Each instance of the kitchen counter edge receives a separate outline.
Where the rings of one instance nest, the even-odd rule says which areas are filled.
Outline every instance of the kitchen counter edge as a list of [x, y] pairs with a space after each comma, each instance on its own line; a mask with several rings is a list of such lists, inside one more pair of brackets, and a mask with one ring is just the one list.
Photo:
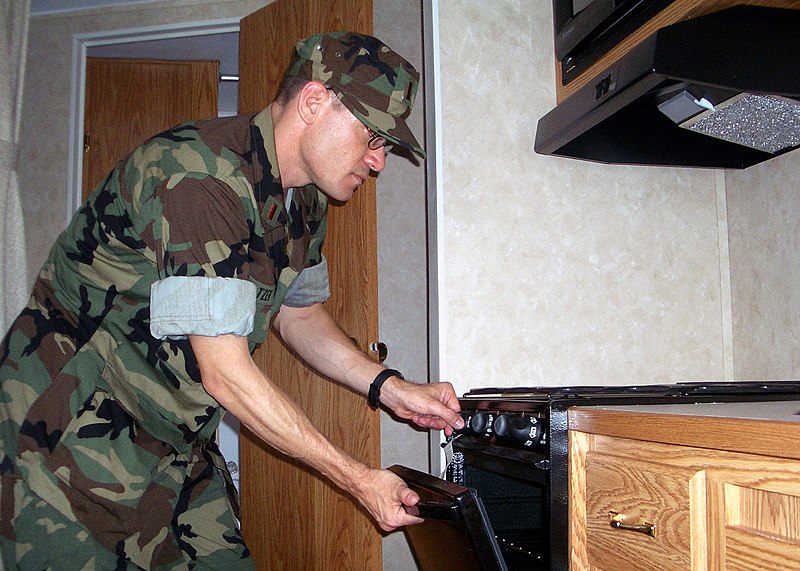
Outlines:
[[568, 409], [568, 429], [576, 431], [631, 439], [778, 457], [800, 459], [800, 400], [789, 401], [647, 405], [621, 406], [579, 406]]

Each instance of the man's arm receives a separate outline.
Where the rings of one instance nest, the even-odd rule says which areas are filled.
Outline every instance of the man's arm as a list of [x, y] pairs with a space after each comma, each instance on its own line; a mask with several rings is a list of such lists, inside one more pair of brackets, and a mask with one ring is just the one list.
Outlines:
[[[384, 368], [357, 349], [321, 304], [316, 304], [306, 307], [282, 307], [273, 324], [283, 340], [314, 369], [321, 374], [366, 395], [373, 380]], [[463, 421], [459, 414], [460, 407], [455, 392], [449, 383], [416, 384], [393, 376], [382, 385], [380, 401], [400, 418], [407, 419], [424, 428], [443, 429], [448, 436], [454, 429], [463, 427]]]
[[301, 410], [261, 372], [250, 357], [246, 336], [222, 335], [217, 337], [189, 336], [190, 342], [197, 359], [205, 390], [260, 438], [276, 449], [300, 460], [323, 474], [339, 487], [354, 496], [374, 517], [382, 529], [390, 531], [400, 526], [419, 523], [420, 519], [406, 514], [402, 505], [415, 505], [420, 497], [405, 485], [402, 480], [389, 471], [370, 468], [351, 457], [328, 441], [311, 423]]

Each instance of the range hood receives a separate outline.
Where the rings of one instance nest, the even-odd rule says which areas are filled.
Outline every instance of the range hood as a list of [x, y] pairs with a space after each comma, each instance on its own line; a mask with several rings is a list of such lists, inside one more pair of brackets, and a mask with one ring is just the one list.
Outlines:
[[742, 169], [800, 147], [800, 10], [740, 5], [661, 28], [539, 120], [534, 147], [536, 152], [605, 163]]

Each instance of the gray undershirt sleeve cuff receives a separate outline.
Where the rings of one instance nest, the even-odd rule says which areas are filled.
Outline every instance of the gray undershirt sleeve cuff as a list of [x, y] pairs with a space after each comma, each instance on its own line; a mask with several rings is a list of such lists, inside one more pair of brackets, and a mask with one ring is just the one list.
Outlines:
[[253, 329], [256, 306], [257, 286], [249, 281], [235, 278], [171, 276], [152, 284], [150, 299], [150, 330], [152, 335], [159, 339], [185, 339], [189, 335], [214, 336], [229, 334], [247, 336]]
[[292, 307], [307, 307], [317, 303], [324, 303], [331, 296], [327, 260], [323, 255], [320, 263], [304, 269], [298, 276], [292, 284], [283, 300], [283, 304]]

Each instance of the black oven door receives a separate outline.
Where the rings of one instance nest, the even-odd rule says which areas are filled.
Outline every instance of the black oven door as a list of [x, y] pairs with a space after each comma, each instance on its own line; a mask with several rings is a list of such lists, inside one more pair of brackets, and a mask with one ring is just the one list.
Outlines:
[[406, 527], [405, 532], [420, 571], [472, 571], [508, 571], [483, 505], [475, 490], [461, 486], [403, 466], [394, 465], [388, 469], [403, 479], [420, 497], [420, 503], [407, 511], [425, 519], [424, 523]]

